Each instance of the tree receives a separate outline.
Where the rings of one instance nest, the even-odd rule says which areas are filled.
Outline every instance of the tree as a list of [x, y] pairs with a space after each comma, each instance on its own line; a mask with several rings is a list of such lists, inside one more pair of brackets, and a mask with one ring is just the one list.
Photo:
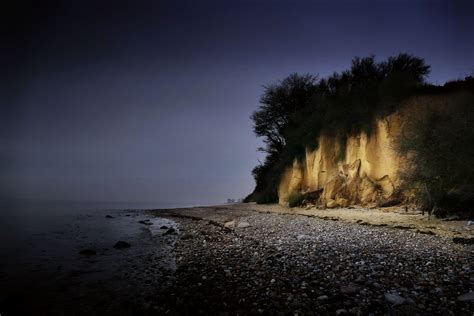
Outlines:
[[273, 202], [278, 198], [277, 191], [279, 176], [288, 165], [304, 155], [306, 148], [316, 149], [321, 132], [338, 137], [341, 147], [339, 158], [343, 159], [345, 140], [349, 134], [364, 131], [370, 134], [374, 119], [388, 115], [397, 109], [400, 100], [413, 93], [413, 89], [422, 84], [429, 70], [423, 59], [406, 54], [401, 54], [378, 64], [373, 56], [363, 58], [355, 57], [352, 61], [350, 69], [340, 73], [336, 73], [318, 81], [316, 77], [309, 74], [303, 75], [293, 74], [280, 81], [264, 87], [264, 92], [260, 99], [260, 107], [250, 116], [254, 123], [254, 132], [258, 137], [262, 137], [265, 146], [259, 150], [268, 153], [265, 162], [254, 169], [253, 173], [256, 183], [256, 188], [250, 198], [262, 202]]
[[402, 53], [395, 57], [389, 57], [387, 61], [380, 64], [381, 72], [385, 78], [395, 75], [405, 75], [410, 77], [414, 82], [419, 83], [424, 83], [424, 78], [428, 75], [430, 70], [430, 66], [425, 63], [424, 59], [404, 53]]
[[254, 132], [258, 137], [262, 137], [265, 144], [265, 148], [258, 149], [270, 154], [275, 153], [281, 153], [286, 145], [285, 130], [290, 121], [291, 116], [305, 106], [308, 101], [316, 91], [316, 77], [309, 74], [301, 75], [294, 73], [281, 81], [264, 87], [264, 92], [260, 99], [260, 104], [259, 109], [252, 114], [251, 118], [254, 122]]

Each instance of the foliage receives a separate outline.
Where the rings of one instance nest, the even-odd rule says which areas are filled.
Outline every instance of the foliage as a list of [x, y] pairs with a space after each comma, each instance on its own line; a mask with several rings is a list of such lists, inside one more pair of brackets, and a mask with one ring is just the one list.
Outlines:
[[275, 153], [281, 153], [287, 142], [284, 133], [288, 126], [291, 115], [298, 112], [307, 102], [314, 93], [316, 77], [308, 74], [304, 75], [293, 74], [278, 83], [269, 85], [264, 87], [264, 92], [260, 99], [260, 105], [259, 110], [253, 113], [251, 118], [254, 122], [254, 132], [258, 137], [262, 137], [266, 147], [258, 149], [270, 154]]
[[473, 208], [472, 204], [473, 200], [468, 203], [460, 203], [474, 193], [474, 189], [469, 189], [474, 182], [474, 131], [471, 126], [474, 119], [474, 95], [470, 94], [450, 104], [419, 113], [407, 116], [404, 135], [398, 141], [397, 147], [398, 151], [408, 157], [410, 167], [404, 172], [403, 177], [406, 187], [413, 190], [418, 201], [429, 213], [433, 208], [435, 212], [446, 214], [451, 211], [470, 211], [465, 209], [459, 210], [455, 208], [462, 207]]

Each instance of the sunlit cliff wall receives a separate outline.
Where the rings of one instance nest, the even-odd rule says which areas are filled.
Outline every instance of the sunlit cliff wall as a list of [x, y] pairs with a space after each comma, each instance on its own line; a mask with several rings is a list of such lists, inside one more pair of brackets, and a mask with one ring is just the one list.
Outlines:
[[395, 199], [395, 194], [400, 185], [400, 171], [403, 171], [405, 161], [396, 151], [395, 143], [397, 138], [403, 135], [403, 127], [404, 117], [411, 115], [423, 115], [426, 111], [430, 111], [449, 108], [449, 103], [456, 101], [463, 94], [458, 94], [413, 97], [406, 101], [399, 111], [375, 122], [371, 134], [361, 133], [354, 135], [349, 135], [343, 144], [334, 136], [321, 135], [318, 140], [318, 146], [316, 150], [306, 149], [305, 157], [299, 160], [295, 159], [292, 166], [286, 169], [282, 175], [278, 190], [279, 204], [287, 204], [289, 195], [296, 192], [305, 193], [319, 191], [320, 197], [319, 202], [327, 207], [344, 207], [350, 205], [374, 205], [388, 202]]

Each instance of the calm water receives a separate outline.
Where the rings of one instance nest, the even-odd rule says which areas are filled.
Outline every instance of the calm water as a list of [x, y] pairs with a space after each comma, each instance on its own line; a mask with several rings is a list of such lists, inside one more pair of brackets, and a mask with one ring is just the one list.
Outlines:
[[[163, 226], [179, 229], [172, 220], [150, 216], [143, 209], [183, 207], [188, 205], [91, 203], [29, 201], [15, 201], [2, 204], [0, 214], [0, 303], [10, 304], [12, 297], [17, 300], [30, 294], [37, 295], [38, 291], [49, 292], [43, 300], [57, 298], [58, 293], [64, 296], [59, 310], [68, 306], [67, 299], [90, 292], [91, 288], [122, 288], [140, 281], [143, 277], [140, 268], [145, 260], [155, 260], [160, 268], [174, 269], [174, 258], [171, 253], [175, 236], [162, 236], [166, 230]], [[125, 249], [116, 249], [112, 246], [119, 240], [129, 242], [132, 247]], [[79, 254], [82, 249], [94, 249], [97, 255], [87, 256]], [[145, 225], [139, 222], [147, 220], [152, 225]], [[152, 281], [160, 282], [159, 277]]]
[[[103, 246], [119, 238], [125, 239], [137, 234], [143, 227], [139, 225], [128, 225], [138, 221], [137, 216], [145, 216], [141, 210], [146, 209], [185, 207], [190, 205], [147, 203], [90, 203], [84, 202], [50, 201], [18, 200], [14, 201], [4, 202], [0, 205], [0, 236], [1, 240], [0, 253], [2, 257], [9, 255], [9, 261], [30, 255], [38, 251], [43, 252], [60, 252], [64, 247], [71, 248], [72, 244], [85, 245], [97, 242]], [[114, 221], [107, 219], [105, 215], [111, 215], [119, 219]], [[129, 216], [122, 216], [126, 213], [133, 214], [133, 219]]]

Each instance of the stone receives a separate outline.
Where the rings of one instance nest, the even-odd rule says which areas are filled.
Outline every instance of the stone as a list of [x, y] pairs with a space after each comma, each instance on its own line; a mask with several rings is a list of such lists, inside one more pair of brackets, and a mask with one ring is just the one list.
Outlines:
[[353, 294], [359, 291], [359, 287], [355, 284], [351, 283], [350, 284], [343, 286], [340, 287], [340, 290], [341, 294]]
[[127, 242], [123, 241], [118, 241], [113, 247], [117, 249], [122, 249], [131, 247], [131, 244]]
[[247, 222], [244, 221], [240, 222], [237, 224], [237, 228], [245, 228], [250, 226], [251, 225]]
[[464, 294], [458, 297], [458, 300], [461, 301], [474, 301], [474, 292], [470, 292], [465, 294]]
[[328, 296], [326, 295], [322, 295], [318, 297], [317, 296], [317, 300], [321, 301], [328, 300]]
[[393, 293], [386, 293], [384, 296], [386, 301], [387, 301], [392, 304], [397, 305], [401, 305], [405, 303], [406, 301], [405, 299], [397, 294]]
[[176, 234], [176, 230], [173, 228], [169, 228], [166, 232], [161, 235], [164, 236], [172, 234]]
[[336, 311], [336, 315], [344, 315], [348, 314], [348, 311], [345, 309], [339, 309]]
[[236, 224], [234, 220], [230, 221], [224, 223], [224, 227], [229, 228], [235, 228]]
[[105, 218], [111, 219], [114, 218], [114, 217], [110, 215], [106, 215]]
[[151, 223], [150, 220], [141, 220], [137, 222], [144, 225], [153, 225], [152, 221]]
[[189, 240], [194, 238], [194, 236], [192, 234], [186, 233], [187, 234], [183, 234], [180, 239], [183, 240]]

